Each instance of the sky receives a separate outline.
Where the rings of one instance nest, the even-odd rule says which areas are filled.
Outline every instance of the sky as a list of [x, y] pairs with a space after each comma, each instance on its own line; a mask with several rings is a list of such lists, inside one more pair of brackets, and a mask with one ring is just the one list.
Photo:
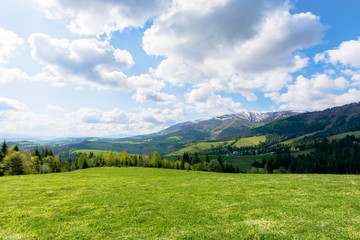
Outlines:
[[360, 101], [360, 1], [355, 0], [133, 0], [2, 0], [0, 7], [0, 138], [36, 137], [45, 139], [67, 137], [117, 137], [153, 133], [177, 123], [244, 111], [280, 111], [284, 110], [313, 111]]

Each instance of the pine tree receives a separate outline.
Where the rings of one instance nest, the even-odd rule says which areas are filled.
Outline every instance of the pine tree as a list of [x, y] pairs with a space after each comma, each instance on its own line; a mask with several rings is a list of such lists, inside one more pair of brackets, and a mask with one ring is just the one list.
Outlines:
[[218, 161], [222, 169], [224, 168], [224, 167], [221, 155], [219, 153], [218, 157]]
[[200, 162], [200, 159], [197, 152], [195, 152], [192, 163], [193, 165]]
[[37, 146], [32, 153], [32, 156], [35, 156], [33, 157], [38, 156], [39, 159], [41, 159], [41, 155], [39, 150]]
[[0, 153], [0, 163], [1, 163], [7, 154], [8, 152], [8, 147], [5, 141], [4, 141], [1, 148]]
[[15, 144], [15, 147], [14, 145], [13, 150], [19, 152], [20, 150], [17, 144]]
[[85, 154], [81, 154], [79, 158], [78, 159], [78, 166], [81, 170], [82, 169], [88, 168], [87, 158]]
[[205, 156], [205, 162], [209, 163], [210, 161], [209, 155], [207, 153]]

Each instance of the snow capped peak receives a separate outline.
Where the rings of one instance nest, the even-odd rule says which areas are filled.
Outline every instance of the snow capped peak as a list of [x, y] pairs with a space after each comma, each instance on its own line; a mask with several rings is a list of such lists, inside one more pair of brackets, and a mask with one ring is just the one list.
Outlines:
[[[247, 111], [229, 115], [225, 115], [221, 117], [222, 119], [231, 117], [234, 118], [243, 119], [253, 123], [265, 123], [284, 118], [299, 114], [299, 112], [291, 111], [271, 112], [265, 112]], [[218, 116], [217, 119], [219, 118]]]

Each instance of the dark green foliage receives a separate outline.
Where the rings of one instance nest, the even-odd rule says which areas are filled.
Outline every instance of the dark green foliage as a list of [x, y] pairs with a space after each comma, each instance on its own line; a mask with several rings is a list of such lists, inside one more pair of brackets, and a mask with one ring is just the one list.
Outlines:
[[193, 165], [201, 162], [201, 161], [197, 152], [196, 151], [192, 159], [192, 163]]
[[15, 147], [14, 145], [13, 150], [19, 152], [20, 150], [17, 144], [15, 144]]
[[0, 163], [2, 162], [6, 155], [8, 151], [8, 147], [5, 141], [4, 141], [1, 148], [0, 153]]
[[39, 150], [37, 146], [32, 152], [32, 156], [36, 156], [40, 159], [41, 159], [41, 155]]
[[207, 153], [205, 156], [205, 162], [209, 163], [210, 161], [209, 155]]
[[81, 154], [78, 160], [78, 168], [80, 169], [84, 169], [89, 167], [87, 162], [87, 158], [85, 154]]
[[42, 151], [41, 156], [41, 158], [45, 158], [49, 156], [54, 156], [52, 152], [52, 151], [47, 148], [46, 148]]
[[218, 155], [218, 160], [219, 164], [221, 167], [222, 169], [224, 165], [223, 164], [223, 163], [221, 155]]
[[281, 169], [285, 170], [288, 169], [292, 173], [309, 173], [332, 174], [356, 174], [360, 172], [360, 156], [359, 139], [357, 139], [353, 136], [348, 136], [340, 140], [334, 140], [322, 139], [315, 142], [315, 151], [305, 155], [301, 154], [297, 156], [294, 156], [288, 153], [286, 154], [278, 154], [274, 159], [267, 159], [265, 163], [263, 158], [262, 164], [254, 160], [253, 166], [259, 168], [264, 168], [268, 173], [272, 173], [274, 170]]
[[220, 165], [218, 160], [213, 159], [212, 161], [211, 159], [208, 165], [208, 169], [209, 171], [218, 172], [222, 172], [222, 166]]

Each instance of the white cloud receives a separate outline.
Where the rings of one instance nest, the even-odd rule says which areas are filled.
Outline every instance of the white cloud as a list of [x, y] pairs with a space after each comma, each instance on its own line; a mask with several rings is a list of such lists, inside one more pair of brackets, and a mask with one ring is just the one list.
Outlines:
[[354, 71], [356, 70], [352, 70], [348, 69], [347, 70], [343, 70], [342, 73], [346, 75], [350, 75], [351, 76], [352, 84], [350, 85], [355, 86], [360, 86], [360, 70]]
[[272, 91], [279, 90], [291, 80], [290, 74], [302, 68], [308, 64], [308, 59], [296, 51], [315, 45], [320, 42], [324, 28], [318, 17], [310, 13], [290, 14], [288, 5], [278, 0], [250, 0], [238, 1], [234, 0], [220, 1], [216, 0], [206, 1], [174, 0], [170, 9], [154, 21], [153, 25], [145, 33], [143, 39], [143, 47], [148, 54], [167, 57], [154, 71], [154, 76], [161, 78], [173, 84], [182, 85], [186, 83], [206, 83], [221, 86], [223, 91], [240, 93], [251, 100], [257, 99], [252, 92], [258, 89], [265, 91]]
[[44, 12], [46, 17], [51, 18], [66, 18], [70, 20], [68, 27], [71, 32], [81, 35], [96, 35], [109, 34], [114, 31], [118, 30], [122, 31], [126, 28], [134, 27], [136, 28], [144, 26], [147, 21], [155, 17], [168, 8], [169, 0], [133, 0], [129, 1], [125, 0], [105, 0], [101, 1], [95, 0], [82, 1], [60, 0], [36, 0]]
[[66, 39], [56, 39], [44, 34], [37, 33], [30, 36], [29, 41], [32, 49], [31, 56], [44, 66], [46, 70], [52, 73], [55, 78], [63, 80], [68, 79], [74, 83], [81, 85], [88, 84], [100, 88], [118, 88], [122, 89], [127, 88], [127, 76], [120, 71], [129, 68], [134, 64], [131, 54], [125, 50], [114, 49], [108, 41], [99, 41], [95, 39], [81, 39], [70, 42]]
[[33, 58], [43, 65], [45, 71], [32, 78], [38, 81], [46, 81], [50, 82], [55, 86], [63, 86], [69, 81], [80, 86], [89, 85], [96, 88], [103, 89], [133, 91], [138, 90], [134, 97], [138, 101], [143, 102], [147, 100], [151, 100], [163, 104], [169, 104], [175, 100], [174, 96], [168, 94], [157, 92], [165, 86], [164, 82], [155, 79], [149, 74], [144, 74], [128, 77], [121, 71], [131, 67], [134, 63], [131, 54], [125, 50], [114, 49], [108, 41], [99, 41], [96, 39], [81, 39], [70, 42], [66, 39], [58, 39], [42, 34], [34, 34], [28, 39], [31, 45]]
[[7, 83], [16, 80], [29, 80], [30, 78], [26, 73], [21, 70], [17, 68], [8, 69], [1, 66], [0, 67], [0, 83]]
[[28, 107], [24, 104], [19, 102], [18, 100], [6, 98], [4, 97], [0, 97], [0, 111], [9, 111], [7, 110], [20, 111], [28, 109], [26, 108]]
[[64, 112], [64, 108], [60, 107], [61, 106], [51, 105], [47, 105], [46, 108], [47, 111], [63, 112]]
[[0, 63], [8, 63], [7, 59], [13, 55], [13, 54], [19, 46], [23, 45], [24, 41], [22, 38], [18, 37], [19, 36], [15, 33], [11, 31], [3, 30], [5, 29], [0, 28]]
[[[276, 102], [281, 104], [280, 109], [284, 110], [288, 109], [303, 110], [319, 110], [336, 105], [343, 105], [348, 103], [360, 101], [360, 91], [353, 88], [347, 90], [350, 84], [346, 79], [342, 77], [334, 79], [324, 74], [316, 75], [309, 79], [302, 76], [298, 76], [295, 83], [287, 87], [287, 92], [282, 94], [278, 93], [270, 93], [265, 95]], [[343, 93], [332, 93], [332, 91], [339, 91]]]
[[52, 105], [47, 106], [47, 111], [58, 111], [56, 116], [52, 113], [38, 114], [33, 112], [24, 104], [17, 100], [0, 97], [0, 125], [7, 127], [0, 128], [0, 135], [7, 136], [30, 136], [47, 137], [92, 136], [96, 136], [103, 137], [117, 134], [128, 135], [134, 135], [145, 134], [159, 131], [171, 125], [185, 120], [185, 116], [194, 109], [180, 102], [168, 108], [142, 108], [132, 112], [127, 112], [117, 108], [107, 111], [94, 108], [82, 108], [73, 112], [65, 113], [61, 107]]
[[142, 102], [152, 101], [156, 102], [161, 105], [165, 105], [173, 103], [177, 100], [177, 97], [176, 96], [165, 93], [160, 92], [148, 91], [144, 89], [140, 89], [138, 90], [137, 90], [135, 95], [133, 95], [133, 99], [134, 99], [139, 102], [144, 103]]
[[359, 36], [358, 40], [354, 40], [346, 41], [342, 42], [339, 47], [336, 48], [316, 55], [315, 58], [315, 62], [326, 61], [324, 62], [329, 62], [335, 65], [338, 63], [356, 68], [360, 68], [360, 38]]
[[234, 102], [231, 98], [224, 98], [219, 95], [214, 94], [211, 89], [212, 88], [206, 87], [202, 87], [194, 90], [189, 93], [185, 94], [185, 98], [186, 98], [188, 103], [194, 104], [197, 112], [201, 113], [205, 113], [213, 116], [226, 114], [231, 113], [239, 112], [242, 110], [241, 103]]

